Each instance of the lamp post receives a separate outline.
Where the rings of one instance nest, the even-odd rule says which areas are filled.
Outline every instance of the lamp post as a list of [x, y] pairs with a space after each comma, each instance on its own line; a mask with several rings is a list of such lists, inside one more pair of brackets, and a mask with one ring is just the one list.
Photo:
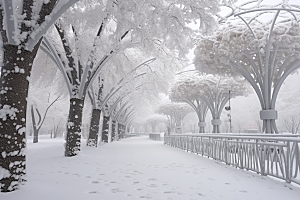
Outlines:
[[231, 96], [230, 98], [231, 91], [229, 89], [229, 106], [225, 107], [225, 110], [230, 112], [230, 113], [226, 115], [229, 117], [229, 121], [230, 127], [229, 126], [230, 132], [231, 134], [232, 132], [232, 128], [231, 121], [232, 123], [231, 114], [231, 109], [230, 100]]

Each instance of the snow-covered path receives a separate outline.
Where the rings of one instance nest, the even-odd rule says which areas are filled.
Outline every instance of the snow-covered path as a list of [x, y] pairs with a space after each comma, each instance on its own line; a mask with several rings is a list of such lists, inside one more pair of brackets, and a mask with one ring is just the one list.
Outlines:
[[0, 193], [0, 200], [78, 200], [89, 199], [121, 200], [147, 199], [164, 200], [168, 199], [175, 200], [203, 199], [208, 200], [234, 200], [247, 199], [252, 200], [267, 199], [280, 200], [284, 199], [295, 200], [300, 198], [300, 188], [249, 172], [237, 169], [212, 160], [163, 145], [163, 142], [150, 140], [146, 137], [135, 137], [100, 146], [97, 150], [84, 147], [81, 153], [77, 157], [67, 158], [63, 156], [63, 139], [41, 139], [38, 144], [28, 143], [28, 182], [17, 191], [9, 194]]

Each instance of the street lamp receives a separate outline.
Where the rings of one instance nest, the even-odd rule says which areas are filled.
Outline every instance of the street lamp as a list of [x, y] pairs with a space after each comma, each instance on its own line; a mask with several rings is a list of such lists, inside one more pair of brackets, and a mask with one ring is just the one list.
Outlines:
[[229, 89], [229, 106], [227, 106], [226, 105], [225, 110], [230, 112], [230, 113], [226, 115], [229, 117], [230, 130], [230, 133], [232, 133], [232, 129], [231, 120], [232, 122], [231, 117], [231, 111], [230, 98], [231, 91]]

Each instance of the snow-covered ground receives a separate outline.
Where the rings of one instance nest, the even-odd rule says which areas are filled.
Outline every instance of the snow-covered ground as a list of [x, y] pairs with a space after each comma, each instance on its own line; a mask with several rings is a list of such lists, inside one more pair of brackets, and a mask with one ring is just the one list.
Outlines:
[[300, 198], [300, 188], [295, 186], [253, 173], [227, 166], [219, 162], [163, 145], [163, 141], [153, 141], [145, 137], [128, 138], [123, 140], [101, 146], [96, 149], [84, 147], [78, 156], [69, 158], [63, 156], [63, 138], [51, 139], [42, 137], [37, 145], [29, 142], [28, 147], [27, 168], [28, 182], [17, 191], [10, 193], [0, 193], [0, 200], [81, 200], [86, 199], [91, 200], [95, 199], [116, 200], [152, 199], [159, 200], [197, 200], [201, 199], [210, 200], [257, 200], [261, 199], [284, 200], [295, 200]]

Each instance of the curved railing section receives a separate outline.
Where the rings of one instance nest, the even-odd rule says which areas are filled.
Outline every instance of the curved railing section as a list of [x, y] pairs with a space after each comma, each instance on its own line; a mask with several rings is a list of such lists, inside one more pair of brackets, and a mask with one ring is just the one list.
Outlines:
[[300, 185], [300, 148], [299, 150], [300, 142], [300, 135], [266, 134], [245, 135], [237, 134], [182, 134], [180, 135], [170, 135], [164, 137], [164, 143], [172, 147], [174, 147], [214, 159], [223, 162], [228, 165], [234, 166], [238, 168], [253, 171], [259, 174], [272, 176], [284, 180], [288, 183], [292, 182]]

